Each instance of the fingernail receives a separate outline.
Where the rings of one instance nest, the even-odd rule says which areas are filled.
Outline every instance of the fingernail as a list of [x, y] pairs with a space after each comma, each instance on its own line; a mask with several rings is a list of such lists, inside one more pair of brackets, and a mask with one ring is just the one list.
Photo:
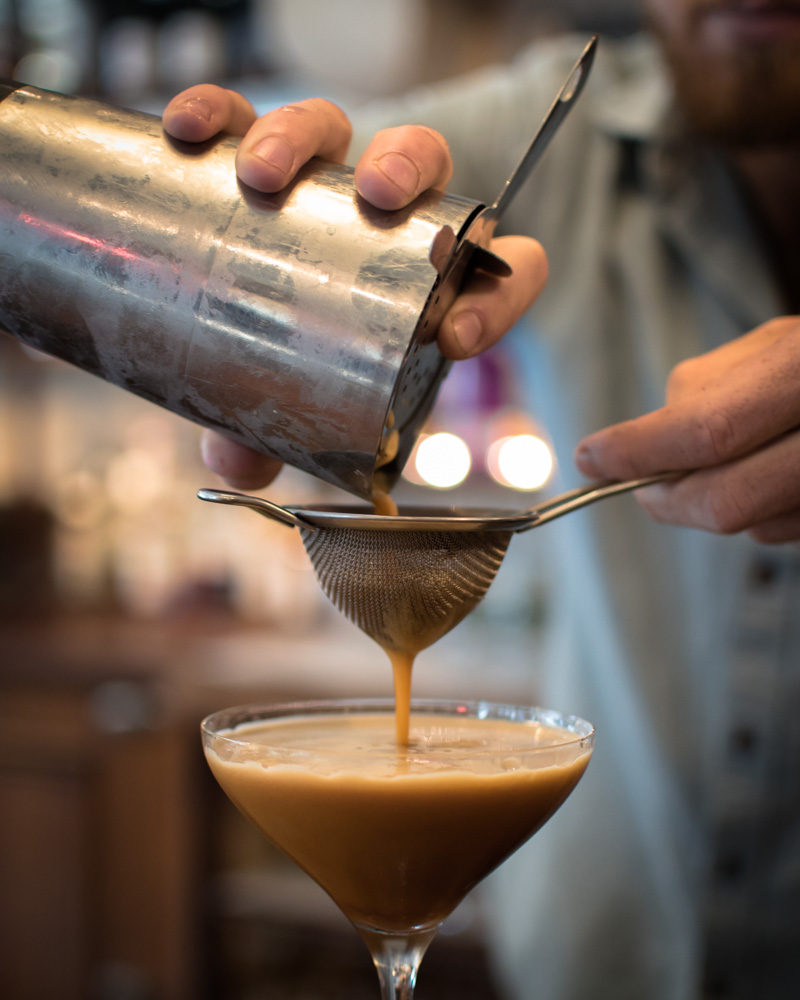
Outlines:
[[465, 311], [454, 317], [452, 325], [454, 336], [464, 356], [468, 357], [475, 353], [483, 334], [482, 322], [477, 314], [471, 311]]
[[293, 165], [294, 159], [294, 150], [282, 137], [273, 135], [265, 137], [253, 147], [252, 153], [257, 156], [276, 169], [285, 174], [289, 173]]
[[209, 470], [217, 474], [222, 474], [219, 466], [218, 455], [218, 447], [219, 443], [217, 437], [212, 435], [208, 432], [204, 432], [201, 438], [200, 447], [202, 460]]
[[574, 461], [576, 465], [583, 474], [589, 476], [598, 476], [600, 472], [594, 453], [591, 447], [582, 443], [577, 446], [574, 455]]
[[408, 196], [415, 196], [419, 187], [421, 175], [415, 163], [407, 155], [397, 152], [388, 152], [375, 161], [375, 164], [388, 180]]
[[206, 121], [210, 121], [213, 113], [212, 108], [209, 102], [200, 98], [194, 98], [187, 101], [181, 105], [181, 110], [186, 111], [193, 115]]

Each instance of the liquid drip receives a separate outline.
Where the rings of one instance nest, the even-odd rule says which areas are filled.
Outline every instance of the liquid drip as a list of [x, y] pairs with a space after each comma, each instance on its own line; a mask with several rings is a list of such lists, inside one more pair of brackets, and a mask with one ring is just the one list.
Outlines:
[[[396, 740], [399, 747], [407, 747], [409, 742], [409, 725], [412, 670], [417, 650], [412, 653], [404, 653], [384, 647], [392, 666], [395, 703], [395, 726]], [[373, 489], [372, 499], [375, 515], [398, 516], [398, 509], [394, 500], [382, 490]], [[403, 637], [406, 645], [410, 645], [411, 634]]]
[[378, 489], [374, 489], [371, 495], [375, 515], [388, 516], [397, 516], [398, 512], [397, 506], [393, 499], [385, 492]]
[[407, 747], [409, 743], [409, 727], [412, 673], [415, 655], [402, 653], [391, 650], [386, 650], [392, 666], [395, 703], [395, 724], [396, 740], [399, 747]]

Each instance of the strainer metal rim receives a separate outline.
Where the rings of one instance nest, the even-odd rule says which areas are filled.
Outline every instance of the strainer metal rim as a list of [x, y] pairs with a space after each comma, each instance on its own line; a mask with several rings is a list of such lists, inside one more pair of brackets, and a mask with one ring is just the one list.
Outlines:
[[285, 505], [285, 509], [316, 527], [403, 531], [517, 531], [537, 520], [539, 515], [536, 511], [512, 512], [474, 508], [455, 508], [444, 510], [438, 506], [404, 506], [402, 515], [380, 515], [370, 512], [369, 507], [343, 504], [326, 505]]
[[204, 488], [197, 491], [198, 498], [208, 501], [245, 506], [284, 524], [308, 530], [327, 528], [430, 532], [439, 531], [482, 532], [493, 531], [520, 532], [546, 523], [601, 499], [657, 483], [681, 478], [685, 472], [667, 472], [632, 480], [614, 481], [596, 481], [550, 498], [527, 510], [511, 512], [491, 508], [487, 509], [432, 506], [404, 506], [402, 515], [381, 515], [371, 512], [371, 507], [339, 504], [281, 506], [265, 499], [235, 492]]

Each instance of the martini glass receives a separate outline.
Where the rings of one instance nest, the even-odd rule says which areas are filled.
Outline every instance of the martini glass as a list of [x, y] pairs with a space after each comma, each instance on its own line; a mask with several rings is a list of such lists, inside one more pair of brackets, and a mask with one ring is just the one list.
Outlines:
[[560, 806], [578, 782], [590, 759], [595, 733], [588, 722], [544, 709], [478, 702], [412, 700], [409, 746], [396, 744], [393, 700], [340, 700], [231, 708], [206, 717], [201, 727], [205, 753], [213, 774], [230, 799], [271, 841], [325, 889], [363, 937], [377, 969], [384, 1000], [412, 1000], [420, 961], [442, 922], [472, 888], [534, 834]]

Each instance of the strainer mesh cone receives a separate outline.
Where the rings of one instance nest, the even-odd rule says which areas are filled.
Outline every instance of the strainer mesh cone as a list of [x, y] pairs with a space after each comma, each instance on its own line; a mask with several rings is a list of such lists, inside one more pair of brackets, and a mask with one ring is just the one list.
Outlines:
[[392, 530], [335, 527], [312, 530], [300, 529], [303, 541], [323, 590], [335, 605], [363, 631], [386, 649], [413, 655], [446, 634], [468, 614], [483, 597], [499, 569], [513, 533], [509, 531], [452, 531]]

